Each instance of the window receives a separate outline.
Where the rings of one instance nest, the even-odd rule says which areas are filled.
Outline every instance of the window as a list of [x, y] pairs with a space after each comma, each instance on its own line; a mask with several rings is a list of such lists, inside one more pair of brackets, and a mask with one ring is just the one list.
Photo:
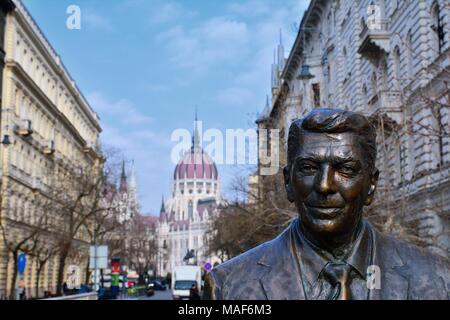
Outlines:
[[372, 72], [371, 81], [371, 88], [372, 96], [376, 95], [378, 90], [377, 80], [377, 76], [375, 71]]
[[334, 28], [332, 18], [332, 12], [330, 11], [327, 16], [327, 33], [328, 37], [332, 37], [331, 36], [333, 33], [333, 26]]
[[403, 183], [405, 179], [405, 174], [404, 169], [406, 165], [405, 151], [401, 141], [401, 139], [400, 138], [398, 143], [399, 147], [399, 166], [400, 178], [400, 182], [403, 186]]
[[316, 107], [320, 107], [320, 84], [318, 83], [314, 83], [313, 85], [312, 83], [313, 94], [313, 98], [314, 106]]
[[444, 149], [444, 142], [443, 138], [445, 134], [445, 130], [444, 125], [442, 114], [442, 108], [438, 108], [435, 113], [436, 113], [436, 119], [438, 123], [438, 141], [440, 165], [441, 167], [444, 163], [444, 158], [445, 154]]
[[413, 75], [413, 57], [414, 53], [413, 42], [413, 37], [412, 32], [410, 29], [407, 34], [406, 41], [407, 62], [407, 66], [408, 78], [411, 79], [412, 79]]
[[343, 65], [344, 81], [347, 79], [350, 73], [348, 68], [347, 61], [348, 57], [347, 52], [347, 50], [344, 46], [343, 53]]
[[400, 55], [400, 50], [398, 46], [396, 46], [394, 50], [393, 56], [394, 68], [394, 82], [397, 86], [398, 88], [400, 85], [400, 60], [401, 62]]
[[438, 54], [440, 54], [444, 45], [445, 34], [439, 5], [436, 1], [433, 5], [432, 9], [431, 18], [432, 21], [431, 28], [434, 31], [431, 33], [432, 41], [432, 48], [436, 58]]
[[386, 60], [383, 60], [380, 65], [380, 74], [381, 86], [381, 90], [387, 90], [388, 85], [387, 80], [388, 73], [388, 69]]
[[193, 218], [193, 205], [192, 201], [189, 201], [188, 208], [188, 218], [191, 219]]

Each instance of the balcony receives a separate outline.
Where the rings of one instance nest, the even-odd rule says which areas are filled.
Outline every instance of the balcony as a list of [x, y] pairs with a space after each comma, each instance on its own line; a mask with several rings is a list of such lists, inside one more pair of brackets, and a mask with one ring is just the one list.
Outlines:
[[401, 105], [402, 105], [401, 92], [399, 91], [385, 90], [381, 90], [368, 101], [368, 116], [373, 119], [376, 119], [380, 116], [386, 120], [389, 119], [388, 123], [389, 122], [395, 123], [397, 124], [401, 124], [403, 120], [403, 115]]
[[33, 133], [32, 124], [31, 120], [22, 120], [20, 124], [16, 126], [16, 133], [20, 135], [26, 137], [32, 134]]
[[385, 20], [381, 20], [379, 23], [373, 24], [369, 27], [365, 24], [362, 31], [360, 34], [361, 43], [358, 49], [358, 53], [370, 60], [376, 60], [380, 58], [383, 54], [390, 52], [390, 38], [391, 34], [388, 30], [387, 23]]
[[55, 150], [55, 144], [54, 140], [49, 140], [47, 144], [44, 148], [43, 153], [46, 155], [50, 155], [54, 154]]

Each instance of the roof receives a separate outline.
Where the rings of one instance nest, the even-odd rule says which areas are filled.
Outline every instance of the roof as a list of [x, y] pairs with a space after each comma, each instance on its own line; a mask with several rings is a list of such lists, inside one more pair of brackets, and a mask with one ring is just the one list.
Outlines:
[[209, 155], [205, 153], [201, 150], [192, 149], [186, 153], [176, 166], [174, 172], [173, 178], [176, 179], [203, 179], [218, 180], [218, 172], [217, 168], [215, 164]]

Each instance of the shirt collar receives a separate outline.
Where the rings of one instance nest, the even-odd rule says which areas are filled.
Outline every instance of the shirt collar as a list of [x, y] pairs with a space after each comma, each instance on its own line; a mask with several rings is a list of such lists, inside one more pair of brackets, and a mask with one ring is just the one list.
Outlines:
[[300, 230], [299, 226], [300, 222], [298, 218], [295, 228], [295, 240], [299, 251], [300, 263], [303, 267], [302, 270], [311, 286], [316, 282], [321, 272], [327, 263], [339, 261], [345, 262], [353, 267], [364, 280], [366, 278], [367, 268], [369, 267], [370, 263], [371, 250], [370, 231], [365, 221], [363, 221], [363, 225], [350, 251], [346, 254], [342, 260], [337, 260], [328, 252], [319, 248], [306, 239]]

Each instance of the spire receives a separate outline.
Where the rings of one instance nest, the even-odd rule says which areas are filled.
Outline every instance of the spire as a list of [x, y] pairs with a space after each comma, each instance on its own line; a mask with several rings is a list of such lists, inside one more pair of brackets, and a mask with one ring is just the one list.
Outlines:
[[192, 150], [197, 152], [200, 151], [200, 139], [198, 129], [198, 120], [197, 109], [197, 105], [195, 108], [195, 116], [194, 127], [194, 131], [192, 139]]
[[125, 162], [123, 159], [122, 166], [122, 170], [120, 182], [119, 192], [123, 193], [126, 192], [127, 192], [127, 181], [125, 171]]
[[276, 49], [274, 49], [273, 56], [273, 61], [271, 73], [271, 85], [272, 89], [276, 87], [278, 87], [278, 67], [276, 59]]
[[163, 213], [165, 213], [165, 207], [164, 198], [164, 194], [162, 197], [162, 202], [160, 211], [161, 215]]
[[283, 71], [285, 63], [285, 53], [283, 44], [282, 39], [282, 31], [280, 27], [280, 41], [278, 47], [278, 66], [280, 71]]
[[271, 110], [270, 104], [269, 101], [269, 97], [270, 96], [266, 95], [266, 104], [261, 116], [261, 118], [264, 118], [269, 117]]

